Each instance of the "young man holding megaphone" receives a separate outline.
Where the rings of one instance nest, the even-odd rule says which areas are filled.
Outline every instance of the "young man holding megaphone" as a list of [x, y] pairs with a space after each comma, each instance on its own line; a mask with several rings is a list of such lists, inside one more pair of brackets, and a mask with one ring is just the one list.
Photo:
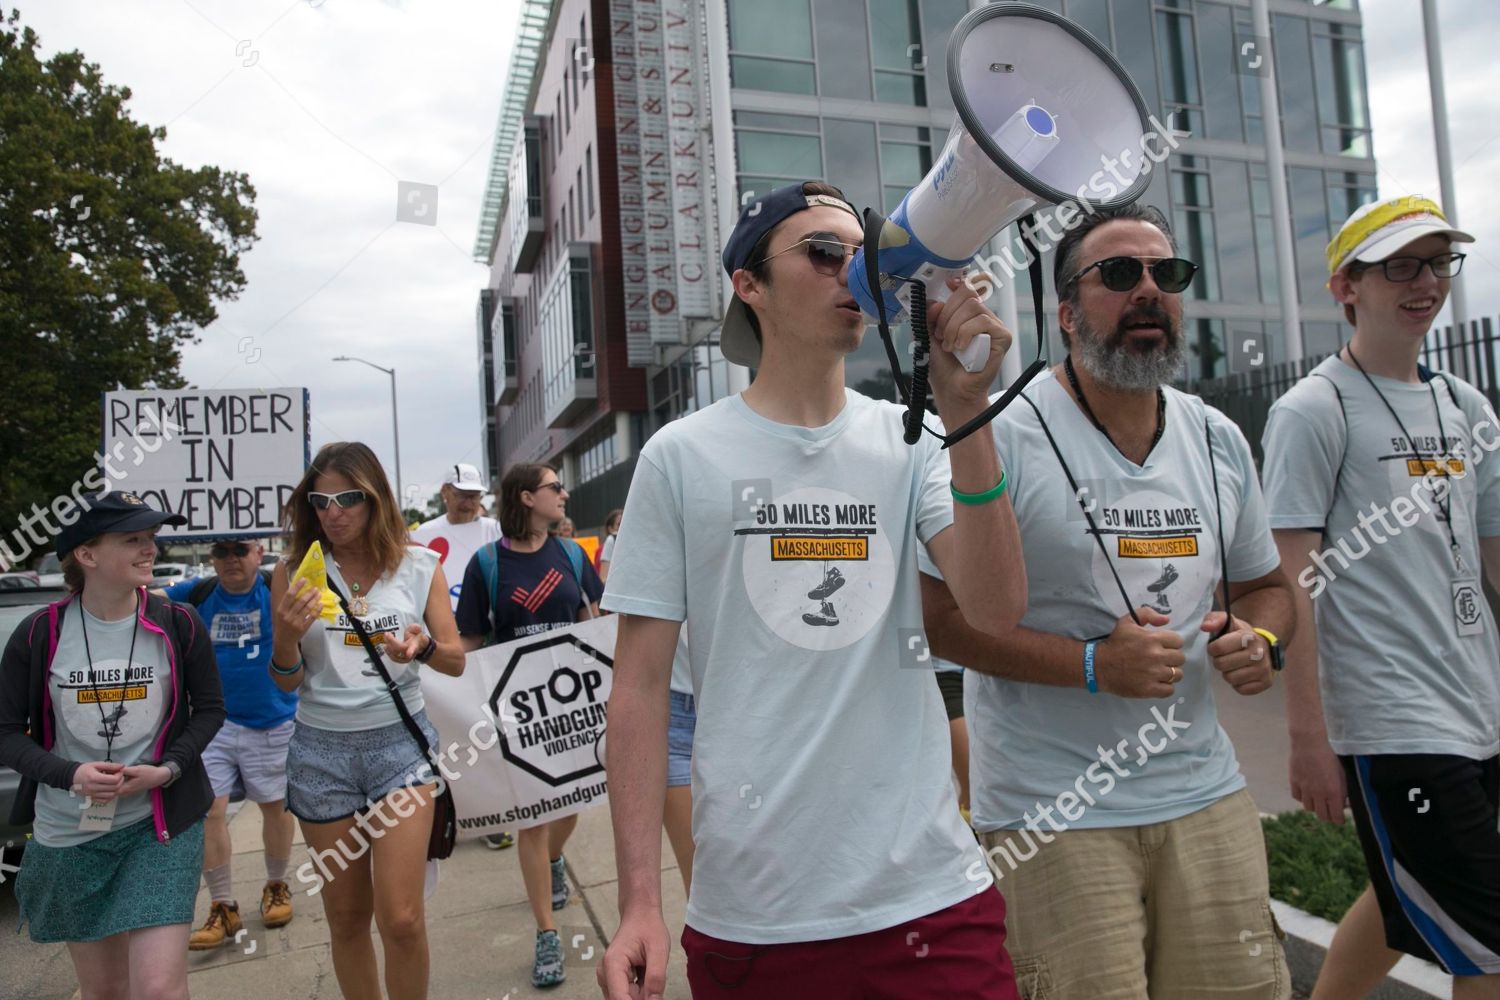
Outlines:
[[1258, 815], [1215, 711], [1215, 698], [1268, 691], [1294, 619], [1291, 592], [1274, 545], [1248, 442], [1224, 415], [1169, 385], [1184, 357], [1181, 298], [1197, 267], [1178, 256], [1166, 219], [1154, 208], [1133, 205], [1098, 212], [1064, 235], [1053, 268], [1068, 356], [1034, 384], [993, 425], [1023, 534], [1031, 601], [1022, 623], [998, 639], [969, 628], [941, 581], [922, 576], [933, 653], [965, 666], [972, 818], [992, 863], [970, 871], [980, 885], [1002, 880], [1017, 981], [1024, 996], [1134, 1000], [1278, 1000], [1289, 995], [1290, 981], [1269, 906], [1266, 857]]
[[[859, 346], [867, 322], [848, 290], [849, 260], [863, 238], [860, 218], [836, 188], [811, 181], [775, 189], [744, 209], [722, 255], [736, 292], [720, 336], [726, 359], [758, 370], [749, 389], [664, 427], [642, 448], [602, 606], [620, 614], [607, 754], [620, 889], [621, 924], [599, 969], [600, 983], [610, 1000], [663, 995], [670, 944], [661, 909], [661, 830], [667, 762], [668, 688], [679, 628], [686, 620], [698, 719], [692, 763], [695, 855], [683, 942], [694, 997], [841, 998], [948, 995], [999, 1000], [1017, 998], [1005, 946], [1004, 903], [993, 888], [978, 891], [964, 873], [982, 857], [958, 810], [949, 772], [948, 729], [922, 631], [916, 550], [923, 545], [951, 582], [959, 605], [975, 626], [998, 633], [1012, 628], [1026, 606], [1020, 542], [1001, 467], [987, 426], [945, 452], [934, 436], [904, 444], [901, 408], [845, 389], [844, 357]], [[953, 426], [981, 413], [1011, 334], [956, 277], [947, 302], [930, 305], [932, 390], [941, 418]], [[983, 333], [989, 353], [971, 374], [952, 356]]]

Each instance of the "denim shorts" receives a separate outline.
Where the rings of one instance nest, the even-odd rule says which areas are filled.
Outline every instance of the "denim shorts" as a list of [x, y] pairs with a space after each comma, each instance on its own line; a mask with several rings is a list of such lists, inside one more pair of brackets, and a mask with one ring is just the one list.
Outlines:
[[668, 741], [668, 787], [685, 786], [691, 784], [691, 760], [696, 718], [695, 703], [692, 695], [671, 691], [671, 696]]
[[[287, 754], [287, 809], [304, 822], [325, 823], [349, 818], [402, 786], [420, 787], [436, 780], [431, 766], [402, 722], [370, 730], [348, 732], [330, 731], [309, 726], [298, 720]], [[433, 748], [439, 746], [439, 736], [422, 711], [413, 716]]]

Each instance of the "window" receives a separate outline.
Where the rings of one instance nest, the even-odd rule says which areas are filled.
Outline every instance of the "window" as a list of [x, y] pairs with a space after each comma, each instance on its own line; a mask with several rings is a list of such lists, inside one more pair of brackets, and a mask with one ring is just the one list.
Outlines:
[[1376, 180], [1374, 176], [1348, 172], [1326, 175], [1328, 190], [1329, 219], [1331, 230], [1335, 232], [1352, 213], [1362, 205], [1376, 200]]
[[1198, 84], [1198, 74], [1192, 15], [1171, 10], [1157, 9], [1158, 49], [1163, 101], [1169, 115], [1168, 124], [1179, 130], [1202, 133], [1202, 100]]
[[1106, 47], [1111, 47], [1111, 38], [1109, 8], [1108, 0], [1068, 0], [1066, 15], [1084, 28]]
[[1268, 303], [1279, 301], [1280, 295], [1279, 282], [1267, 169], [1264, 163], [1251, 163], [1250, 167], [1251, 187], [1251, 202], [1255, 236], [1261, 300]]
[[790, 182], [824, 176], [818, 118], [800, 116], [737, 112], [734, 117], [736, 150], [739, 168], [739, 194], [741, 198], [752, 197], [754, 192], [763, 193]]
[[586, 190], [586, 197], [588, 213], [588, 218], [592, 221], [595, 212], [592, 147], [591, 144], [586, 147], [584, 171]]
[[1313, 38], [1313, 60], [1317, 83], [1317, 104], [1323, 152], [1366, 157], [1371, 156], [1370, 123], [1365, 101], [1365, 83], [1359, 38], [1345, 36], [1345, 25], [1329, 24], [1329, 35], [1315, 30]]
[[881, 125], [880, 154], [883, 210], [888, 214], [894, 210], [908, 191], [923, 179], [931, 167], [933, 157], [929, 129], [920, 127], [904, 127]]
[[[580, 165], [576, 173], [574, 190], [578, 192], [578, 202], [575, 208], [575, 218], [578, 223], [580, 238], [584, 230], [585, 217], [583, 213], [584, 186], [583, 181], [583, 169]], [[588, 218], [592, 217], [592, 210], [590, 209]]]
[[925, 67], [920, 21], [920, 12], [917, 0], [869, 0], [870, 16], [870, 32], [875, 72], [875, 96], [877, 101], [918, 106], [927, 105], [925, 75], [919, 67]]
[[1227, 358], [1224, 347], [1223, 320], [1199, 319], [1184, 321], [1184, 333], [1188, 349], [1187, 365], [1189, 380], [1214, 378], [1228, 373]]
[[580, 483], [588, 482], [612, 468], [618, 462], [614, 421], [611, 417], [602, 421], [583, 436], [576, 447], [579, 478]]
[[1288, 183], [1293, 222], [1293, 234], [1301, 300], [1310, 299], [1327, 279], [1325, 249], [1331, 235], [1328, 213], [1328, 205], [1322, 170], [1292, 167], [1288, 169]]
[[562, 149], [563, 128], [562, 123], [562, 93], [560, 89], [555, 103], [555, 110], [552, 124], [554, 136], [554, 156], [560, 156]]
[[868, 35], [866, 0], [819, 0], [813, 7], [816, 23], [816, 37], [818, 57], [818, 87], [820, 96], [866, 101], [872, 100], [870, 51], [863, 41]]
[[[1218, 73], [1209, 71], [1202, 78], [1204, 112], [1203, 133], [1206, 138], [1240, 142], [1244, 141], [1244, 129], [1240, 99], [1240, 73]], [[1210, 67], [1235, 65], [1237, 57], [1231, 9], [1218, 4], [1203, 3], [1197, 7], [1196, 24], [1198, 39], [1198, 51], [1202, 53], [1205, 65]]]
[[1287, 149], [1314, 152], [1320, 151], [1318, 112], [1315, 101], [1308, 99], [1315, 91], [1309, 23], [1306, 18], [1277, 14], [1272, 19], [1273, 41], [1282, 120], [1283, 141]]
[[730, 71], [733, 86], [746, 89], [811, 94], [816, 93], [809, 0], [729, 0]]
[[1193, 299], [1219, 299], [1217, 255], [1212, 212], [1213, 207], [1210, 178], [1205, 164], [1194, 156], [1178, 156], [1172, 171], [1173, 228], [1176, 232], [1180, 253], [1199, 265], [1199, 270], [1186, 294]]
[[569, 63], [564, 66], [564, 76], [559, 97], [563, 113], [564, 131], [571, 131], [571, 104], [566, 98], [569, 78], [576, 67], [571, 58], [571, 52]]

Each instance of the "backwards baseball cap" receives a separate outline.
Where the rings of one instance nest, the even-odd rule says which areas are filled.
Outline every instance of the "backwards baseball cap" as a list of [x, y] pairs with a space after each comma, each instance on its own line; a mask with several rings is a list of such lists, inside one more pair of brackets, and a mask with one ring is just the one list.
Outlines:
[[136, 494], [126, 491], [111, 491], [88, 498], [88, 509], [81, 512], [77, 520], [62, 529], [56, 539], [56, 554], [61, 558], [67, 556], [74, 548], [102, 534], [114, 532], [130, 532], [163, 525], [185, 525], [189, 520], [183, 515], [162, 512], [150, 506]]
[[1385, 259], [1413, 241], [1431, 235], [1444, 235], [1454, 242], [1472, 243], [1475, 237], [1450, 226], [1440, 206], [1426, 197], [1413, 195], [1393, 198], [1360, 206], [1343, 224], [1326, 250], [1330, 276], [1353, 262], [1372, 263]]
[[[751, 264], [751, 253], [759, 241], [785, 219], [799, 212], [822, 204], [847, 210], [858, 222], [860, 215], [842, 195], [805, 193], [806, 181], [777, 188], [745, 206], [724, 248], [721, 259], [726, 272], [730, 276]], [[723, 319], [720, 336], [720, 350], [728, 361], [747, 367], [758, 367], [762, 348], [753, 324], [750, 307], [735, 293]]]
[[472, 465], [459, 463], [451, 466], [445, 476], [444, 483], [452, 486], [459, 491], [483, 493], [486, 489], [486, 485], [482, 482], [479, 471]]

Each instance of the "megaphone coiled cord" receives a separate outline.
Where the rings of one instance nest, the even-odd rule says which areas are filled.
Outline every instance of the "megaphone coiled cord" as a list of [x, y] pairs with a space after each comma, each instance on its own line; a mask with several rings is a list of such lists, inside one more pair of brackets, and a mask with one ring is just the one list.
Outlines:
[[905, 418], [905, 444], [914, 445], [921, 437], [929, 392], [928, 378], [929, 366], [930, 334], [927, 323], [927, 296], [925, 283], [919, 280], [908, 281], [910, 288], [909, 315], [914, 353], [907, 412]]

